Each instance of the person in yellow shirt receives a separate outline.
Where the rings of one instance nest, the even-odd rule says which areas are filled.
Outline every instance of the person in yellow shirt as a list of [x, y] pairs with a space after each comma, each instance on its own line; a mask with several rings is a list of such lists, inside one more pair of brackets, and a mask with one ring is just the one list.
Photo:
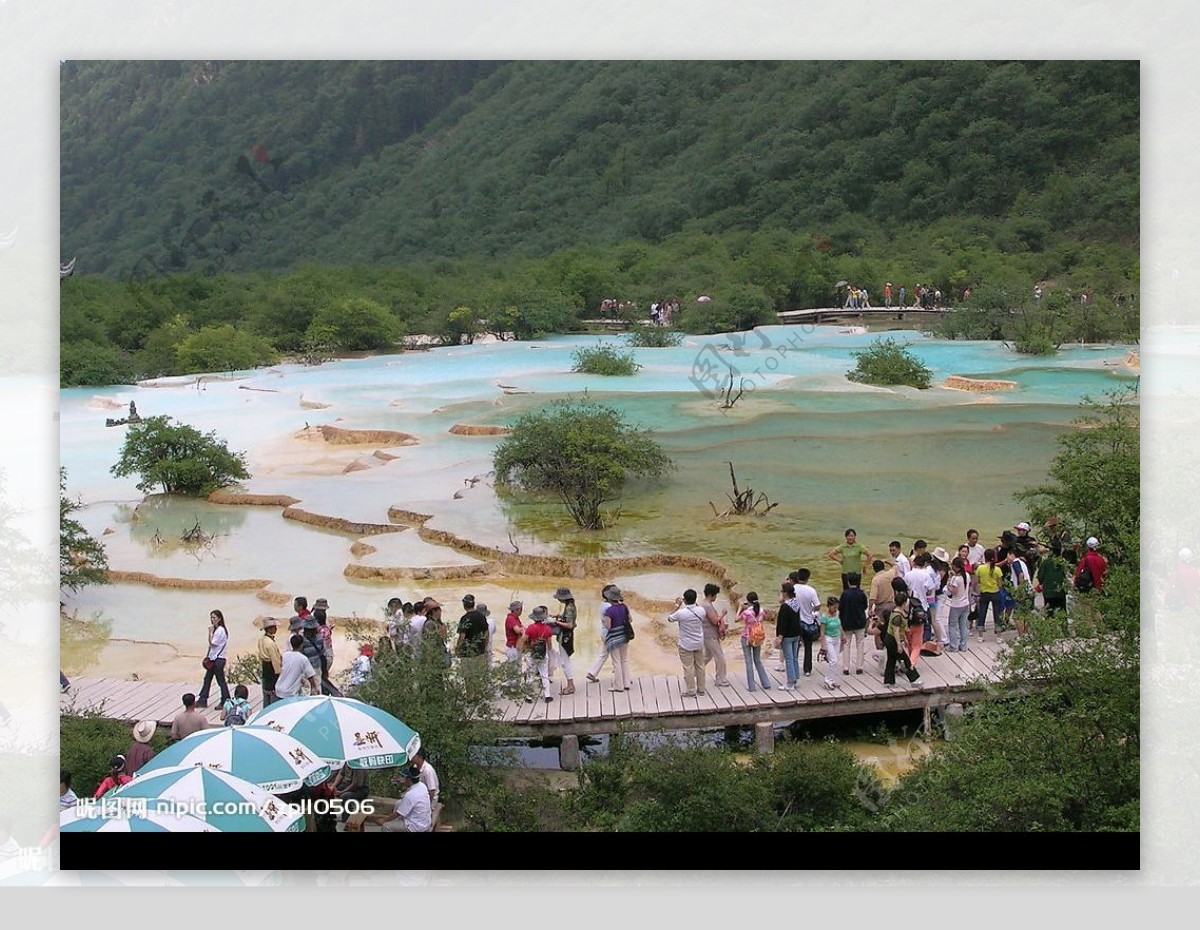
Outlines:
[[261, 665], [261, 680], [263, 696], [263, 708], [279, 700], [274, 690], [282, 667], [282, 657], [278, 646], [274, 639], [279, 623], [275, 618], [267, 617], [263, 623], [263, 634], [257, 645], [257, 652]]
[[984, 553], [984, 562], [976, 568], [975, 573], [979, 589], [979, 598], [976, 622], [976, 628], [979, 638], [983, 637], [988, 604], [992, 605], [993, 625], [994, 632], [998, 635], [1002, 629], [999, 608], [999, 594], [1003, 578], [1003, 571], [996, 563], [996, 553], [994, 549], [987, 549]]

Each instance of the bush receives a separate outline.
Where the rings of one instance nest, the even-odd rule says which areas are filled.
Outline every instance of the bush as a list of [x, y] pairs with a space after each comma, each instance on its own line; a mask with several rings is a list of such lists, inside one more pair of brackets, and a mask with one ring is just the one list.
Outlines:
[[66, 495], [66, 469], [60, 467], [60, 586], [72, 592], [85, 585], [107, 583], [107, 558], [103, 545], [89, 534], [80, 522], [70, 516], [82, 506]]
[[637, 325], [627, 335], [627, 345], [639, 348], [664, 348], [680, 346], [684, 334], [669, 328]]
[[617, 498], [628, 477], [661, 477], [673, 464], [647, 431], [627, 425], [619, 411], [590, 401], [559, 401], [548, 407], [521, 416], [492, 455], [497, 482], [559, 497], [578, 526], [598, 530], [616, 518], [602, 510], [602, 505]]
[[[72, 773], [72, 788], [81, 799], [90, 798], [108, 773], [110, 760], [115, 755], [125, 753], [132, 741], [131, 727], [121, 722], [94, 717], [61, 716], [60, 721], [60, 746], [59, 751], [60, 767]], [[157, 754], [167, 747], [169, 731], [159, 726], [150, 744]]]
[[332, 338], [336, 347], [347, 350], [378, 350], [390, 348], [404, 333], [399, 321], [387, 308], [372, 300], [354, 297], [341, 300], [319, 307], [308, 329], [324, 338]]
[[133, 367], [126, 353], [114, 347], [101, 345], [89, 340], [63, 344], [60, 351], [60, 386], [65, 387], [91, 385], [130, 384], [133, 380]]
[[273, 363], [278, 357], [276, 352], [262, 339], [228, 324], [218, 326], [207, 326], [183, 338], [175, 348], [177, 364], [173, 372], [181, 374], [245, 370]]
[[[482, 765], [515, 764], [511, 751], [493, 747], [508, 731], [506, 726], [491, 719], [495, 697], [514, 697], [519, 701], [525, 689], [512, 683], [517, 677], [510, 663], [500, 663], [489, 669], [486, 665], [447, 667], [441, 651], [427, 646], [391, 648], [390, 640], [382, 639], [376, 651], [369, 677], [353, 696], [393, 714], [420, 735], [423, 749], [439, 774], [442, 801], [460, 803], [466, 810], [476, 803], [488, 809], [487, 793], [494, 779]], [[380, 795], [399, 788], [393, 773], [376, 773], [372, 779], [372, 792]], [[448, 636], [455, 636], [452, 625]]]
[[139, 474], [138, 489], [147, 492], [160, 485], [165, 493], [204, 497], [215, 490], [249, 478], [244, 453], [234, 453], [212, 432], [205, 434], [186, 424], [172, 424], [170, 417], [156, 416], [129, 425], [119, 460], [110, 470], [116, 478]]
[[573, 372], [607, 376], [630, 376], [635, 374], [642, 366], [636, 362], [632, 351], [623, 351], [611, 344], [601, 343], [593, 347], [581, 347], [573, 352], [574, 363], [572, 368]]
[[868, 349], [851, 353], [857, 360], [856, 368], [847, 372], [847, 378], [854, 382], [885, 386], [905, 385], [921, 389], [930, 388], [932, 372], [908, 350], [907, 344], [901, 345], [891, 338], [877, 339]]

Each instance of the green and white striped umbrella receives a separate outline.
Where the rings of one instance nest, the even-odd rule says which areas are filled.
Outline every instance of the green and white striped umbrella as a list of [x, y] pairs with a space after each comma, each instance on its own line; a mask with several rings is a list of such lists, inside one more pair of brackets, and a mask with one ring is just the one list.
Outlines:
[[111, 794], [113, 801], [118, 805], [143, 806], [149, 812], [181, 813], [199, 818], [222, 832], [301, 832], [306, 827], [303, 812], [250, 782], [226, 772], [196, 764], [162, 769], [142, 774]]
[[372, 705], [354, 699], [322, 696], [288, 698], [274, 703], [255, 713], [248, 722], [258, 727], [266, 727], [293, 736], [318, 756], [337, 767], [347, 765], [353, 768], [376, 769], [404, 765], [420, 747], [420, 736], [396, 717]]
[[106, 797], [104, 804], [81, 804], [62, 811], [60, 815], [60, 833], [113, 832], [221, 832], [218, 828], [196, 817], [168, 812], [145, 810], [111, 802], [115, 792]]
[[135, 781], [146, 775], [169, 767], [202, 765], [208, 768], [232, 774], [254, 784], [268, 793], [286, 793], [300, 788], [303, 783], [312, 786], [326, 781], [332, 773], [331, 766], [299, 741], [285, 733], [263, 727], [246, 725], [201, 730], [170, 746], [142, 766], [136, 774]]

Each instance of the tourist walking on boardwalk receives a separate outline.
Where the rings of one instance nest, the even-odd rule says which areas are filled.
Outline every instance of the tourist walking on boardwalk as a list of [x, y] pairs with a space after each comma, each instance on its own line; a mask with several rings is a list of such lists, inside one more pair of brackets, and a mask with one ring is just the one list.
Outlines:
[[208, 644], [206, 656], [203, 662], [205, 673], [201, 689], [196, 703], [197, 707], [204, 708], [208, 707], [208, 696], [213, 679], [216, 679], [220, 692], [222, 703], [229, 699], [230, 693], [224, 674], [228, 634], [222, 612], [214, 609], [210, 614], [210, 626], [208, 632]]
[[872, 564], [874, 574], [872, 578], [868, 600], [868, 615], [872, 616], [884, 609], [890, 609], [894, 604], [892, 581], [898, 577], [897, 569], [893, 566], [889, 567], [882, 559], [875, 559]]
[[[864, 636], [867, 626], [868, 598], [861, 588], [861, 576], [853, 572], [848, 575], [849, 586], [840, 596], [838, 613], [841, 623], [843, 655], [843, 674], [849, 674], [852, 664], [856, 674], [862, 674], [864, 662]], [[857, 655], [857, 660], [852, 662], [852, 654]]]
[[610, 584], [604, 586], [601, 593], [600, 628], [599, 626], [601, 649], [585, 676], [590, 682], [599, 683], [599, 674], [605, 664], [611, 657], [605, 646], [605, 638], [606, 630], [604, 624], [604, 619], [609, 603], [605, 593], [616, 587]]
[[883, 641], [887, 657], [883, 675], [884, 685], [895, 685], [895, 672], [897, 664], [902, 665], [910, 684], [919, 681], [919, 674], [911, 662], [909, 655], [902, 645], [907, 640], [907, 625], [909, 606], [908, 595], [900, 590], [895, 597], [895, 606], [878, 617], [873, 622]]
[[676, 610], [667, 617], [668, 622], [679, 623], [678, 650], [683, 670], [685, 689], [681, 696], [688, 697], [706, 694], [705, 683], [704, 639], [705, 611], [696, 604], [697, 592], [689, 588], [675, 601]]
[[943, 547], [939, 546], [933, 551], [931, 565], [935, 580], [935, 597], [931, 611], [931, 620], [934, 640], [943, 648], [949, 644], [948, 627], [948, 596], [947, 586], [949, 581], [951, 557]]
[[770, 690], [770, 681], [761, 658], [761, 648], [765, 640], [765, 631], [758, 594], [752, 591], [747, 594], [739, 619], [742, 623], [741, 642], [746, 671], [748, 691], [756, 691], [755, 676], [756, 669], [763, 690]]
[[889, 564], [895, 568], [898, 576], [903, 578], [912, 567], [910, 559], [903, 553], [901, 544], [898, 540], [894, 540], [888, 544], [891, 557]]
[[798, 652], [801, 639], [801, 629], [800, 616], [796, 608], [796, 590], [793, 582], [787, 581], [781, 585], [776, 623], [776, 646], [782, 653], [785, 666], [786, 683], [782, 689], [786, 691], [795, 690], [799, 676]]
[[819, 621], [821, 630], [820, 639], [820, 649], [826, 657], [827, 669], [824, 679], [824, 688], [831, 690], [842, 687], [840, 677], [842, 629], [838, 612], [840, 599], [831, 595], [827, 599], [825, 612], [820, 614]]
[[523, 611], [523, 602], [515, 600], [510, 603], [504, 626], [505, 634], [505, 657], [507, 661], [519, 662], [520, 656], [518, 647], [524, 628], [520, 618]]
[[614, 584], [605, 589], [604, 598], [608, 604], [603, 613], [602, 622], [605, 633], [604, 649], [612, 656], [613, 668], [613, 681], [609, 690], [615, 692], [631, 690], [631, 678], [628, 668], [627, 656], [632, 627], [629, 610], [623, 602], [622, 593]]
[[826, 554], [827, 558], [838, 563], [841, 567], [842, 590], [848, 588], [848, 574], [857, 573], [861, 577], [865, 570], [865, 566], [871, 564], [872, 560], [871, 553], [863, 546], [857, 543], [856, 529], [850, 528], [845, 531], [844, 536], [845, 542], [833, 548]]
[[[554, 632], [547, 622], [548, 612], [546, 607], [538, 606], [532, 610], [529, 623], [524, 630], [525, 651], [531, 671], [540, 678], [543, 698], [546, 703], [551, 702], [549, 665], [550, 643]], [[527, 703], [533, 699], [527, 698]]]
[[799, 616], [800, 624], [800, 638], [804, 648], [803, 673], [806, 678], [812, 675], [813, 646], [820, 634], [819, 616], [821, 605], [820, 599], [814, 588], [808, 583], [812, 573], [806, 568], [802, 568], [797, 571], [798, 583], [794, 585], [795, 595], [792, 606]]
[[[1093, 536], [1086, 540], [1087, 549], [1083, 557], [1078, 562], [1074, 576], [1075, 589], [1086, 594], [1089, 590], [1103, 591], [1108, 564], [1106, 559], [1097, 551], [1100, 545], [1098, 539]], [[1085, 578], [1085, 569], [1088, 574]]]
[[566, 681], [564, 687], [560, 688], [560, 695], [567, 695], [575, 693], [574, 675], [572, 661], [574, 650], [574, 636], [577, 618], [577, 610], [574, 598], [569, 588], [559, 586], [554, 595], [554, 599], [563, 604], [560, 613], [553, 616], [552, 621], [559, 643], [562, 667]]
[[949, 579], [946, 584], [947, 602], [947, 616], [948, 640], [947, 651], [967, 651], [970, 602], [969, 598], [970, 582], [967, 572], [967, 562], [960, 554], [951, 561]]
[[988, 607], [991, 606], [993, 618], [993, 632], [998, 635], [1002, 628], [999, 610], [999, 594], [1003, 578], [1003, 571], [996, 563], [996, 552], [992, 549], [986, 549], [984, 553], [984, 562], [976, 568], [975, 575], [979, 588], [979, 600], [976, 618], [976, 631], [981, 640], [984, 634]]
[[705, 665], [710, 661], [715, 661], [715, 686], [726, 687], [732, 686], [727, 677], [727, 666], [722, 644], [727, 628], [727, 611], [723, 609], [718, 611], [715, 604], [715, 600], [721, 589], [715, 583], [707, 583], [704, 588], [704, 602], [702, 606], [705, 612], [706, 619], [704, 633]]
[[257, 643], [257, 653], [261, 669], [261, 684], [263, 696], [263, 707], [267, 707], [278, 699], [276, 695], [276, 683], [282, 670], [282, 657], [275, 637], [279, 623], [274, 617], [268, 617], [263, 620], [263, 634]]
[[1067, 579], [1069, 568], [1067, 562], [1063, 557], [1061, 544], [1055, 541], [1050, 544], [1049, 555], [1042, 558], [1037, 571], [1038, 590], [1042, 593], [1047, 618], [1053, 616], [1059, 611], [1064, 613], [1062, 632], [1067, 633], [1066, 616]]

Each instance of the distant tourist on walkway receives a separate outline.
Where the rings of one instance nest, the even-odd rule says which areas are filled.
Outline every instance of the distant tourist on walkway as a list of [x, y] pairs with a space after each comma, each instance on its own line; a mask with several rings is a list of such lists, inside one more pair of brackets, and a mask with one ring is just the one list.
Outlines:
[[611, 655], [613, 664], [613, 681], [609, 691], [626, 691], [631, 689], [631, 677], [629, 672], [627, 658], [631, 627], [631, 619], [629, 610], [623, 602], [622, 592], [613, 584], [605, 589], [604, 598], [608, 603], [603, 614], [602, 621], [605, 632], [605, 650]]
[[220, 691], [221, 702], [228, 700], [230, 692], [225, 678], [226, 652], [228, 640], [228, 634], [222, 612], [214, 609], [210, 614], [210, 626], [208, 632], [208, 646], [204, 662], [205, 674], [196, 705], [201, 708], [207, 708], [210, 688], [215, 677]]
[[827, 598], [825, 611], [819, 615], [819, 623], [821, 628], [820, 647], [826, 658], [827, 666], [824, 682], [826, 689], [831, 690], [841, 687], [840, 675], [842, 630], [840, 618], [838, 614], [839, 599], [831, 595]]
[[802, 568], [797, 571], [798, 583], [795, 584], [795, 597], [791, 606], [796, 610], [800, 620], [800, 640], [804, 647], [803, 672], [805, 677], [811, 676], [813, 656], [813, 645], [819, 637], [820, 633], [819, 617], [821, 602], [816, 590], [808, 584], [811, 574], [810, 569]]
[[758, 594], [752, 591], [747, 594], [739, 619], [742, 623], [741, 642], [746, 671], [748, 691], [756, 691], [755, 676], [756, 669], [763, 690], [770, 690], [770, 681], [761, 658], [761, 648], [765, 640], [765, 631]]
[[300, 695], [302, 684], [307, 681], [313, 694], [320, 694], [320, 683], [318, 674], [301, 650], [304, 643], [304, 637], [297, 633], [291, 636], [289, 652], [283, 654], [281, 672], [275, 687], [277, 698], [283, 699]]
[[781, 585], [776, 623], [777, 647], [782, 652], [785, 668], [786, 682], [782, 690], [789, 691], [795, 690], [799, 678], [798, 653], [801, 636], [800, 616], [795, 607], [796, 599], [795, 583], [788, 581]]
[[261, 684], [263, 695], [263, 707], [268, 706], [278, 700], [276, 693], [276, 683], [282, 670], [282, 658], [279, 647], [275, 640], [279, 621], [272, 617], [268, 617], [263, 620], [263, 633], [257, 644], [257, 653], [261, 668]]
[[540, 678], [543, 698], [546, 703], [551, 703], [549, 666], [550, 656], [550, 642], [553, 637], [553, 631], [548, 622], [548, 612], [545, 606], [537, 606], [531, 613], [529, 623], [524, 629], [525, 652], [530, 671]]
[[[856, 674], [863, 674], [864, 635], [867, 625], [868, 599], [866, 595], [861, 589], [861, 575], [852, 571], [847, 577], [849, 585], [840, 595], [838, 614], [841, 622], [844, 674], [849, 674], [852, 665]], [[852, 660], [852, 654], [857, 656], [857, 660]]]
[[984, 553], [984, 562], [976, 568], [975, 575], [979, 589], [979, 599], [976, 620], [976, 630], [980, 639], [984, 636], [986, 619], [989, 605], [991, 606], [993, 618], [993, 631], [998, 635], [1002, 629], [999, 604], [1000, 600], [999, 593], [1003, 578], [1003, 571], [996, 563], [996, 553], [994, 549], [986, 549]]
[[885, 685], [895, 685], [895, 672], [897, 664], [903, 666], [910, 683], [915, 683], [920, 677], [903, 645], [907, 638], [907, 624], [909, 604], [907, 594], [902, 591], [896, 593], [894, 609], [879, 616], [874, 623], [883, 640], [887, 656], [883, 679]]
[[857, 573], [861, 577], [865, 570], [865, 566], [871, 564], [872, 560], [871, 553], [863, 546], [857, 543], [857, 533], [852, 527], [844, 532], [844, 543], [831, 549], [825, 557], [840, 564], [841, 570], [842, 589], [849, 587], [847, 579], [850, 573]]
[[572, 661], [574, 650], [574, 638], [577, 616], [575, 600], [569, 588], [559, 587], [553, 596], [562, 606], [560, 613], [552, 616], [552, 624], [559, 642], [560, 663], [564, 673], [565, 685], [560, 688], [560, 695], [567, 695], [575, 693], [574, 675]]
[[705, 694], [704, 626], [706, 619], [704, 610], [696, 605], [697, 591], [689, 588], [675, 601], [676, 610], [667, 617], [668, 621], [679, 624], [678, 651], [682, 665], [685, 688], [682, 697], [691, 697]]
[[[1108, 564], [1106, 559], [1098, 552], [1099, 542], [1097, 538], [1093, 536], [1086, 540], [1086, 551], [1077, 564], [1074, 576], [1075, 589], [1086, 594], [1089, 590], [1103, 591]], [[1090, 583], [1086, 580], [1090, 576]]]
[[731, 684], [727, 676], [727, 666], [722, 644], [726, 633], [727, 610], [717, 610], [715, 601], [721, 589], [715, 583], [707, 583], [704, 588], [704, 601], [702, 605], [705, 612], [704, 640], [705, 662], [715, 661], [715, 686], [728, 688]]
[[520, 654], [518, 647], [524, 628], [520, 618], [523, 611], [523, 602], [516, 600], [510, 603], [504, 626], [505, 634], [505, 657], [507, 661], [519, 662]]

